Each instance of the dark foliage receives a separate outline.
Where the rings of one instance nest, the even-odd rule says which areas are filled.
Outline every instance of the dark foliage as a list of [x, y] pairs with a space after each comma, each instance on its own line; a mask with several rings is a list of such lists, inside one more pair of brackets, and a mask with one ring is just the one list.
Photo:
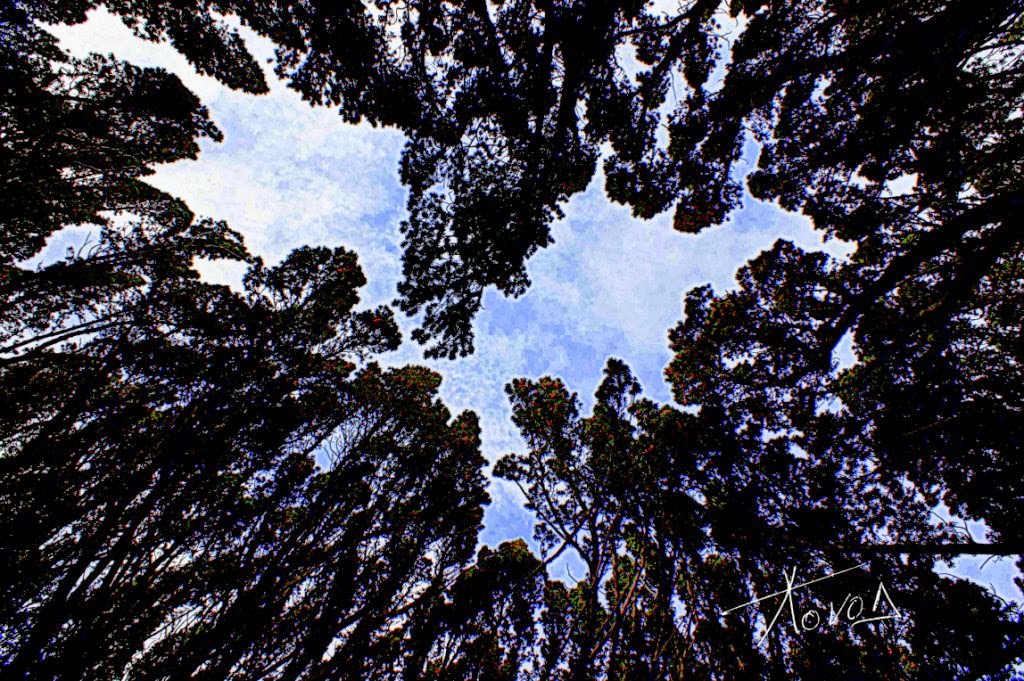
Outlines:
[[[538, 519], [535, 535], [545, 561], [571, 549], [587, 568], [572, 590], [551, 586], [541, 621], [545, 643], [535, 667], [545, 672], [520, 677], [544, 679], [824, 679], [924, 679], [1009, 678], [1024, 649], [1024, 624], [1019, 613], [978, 586], [934, 574], [936, 556], [923, 555], [901, 560], [899, 551], [873, 551], [883, 533], [892, 541], [921, 545], [949, 541], [948, 530], [929, 525], [929, 507], [921, 498], [885, 488], [862, 474], [855, 455], [833, 452], [808, 458], [794, 457], [786, 439], [739, 423], [726, 409], [706, 407], [694, 415], [641, 398], [639, 386], [622, 362], [609, 360], [591, 417], [580, 417], [578, 400], [557, 379], [517, 380], [507, 386], [515, 418], [529, 451], [501, 459], [495, 472], [519, 485]], [[779, 595], [753, 607], [729, 612], [753, 597], [785, 591], [787, 574], [796, 584], [860, 565], [860, 569], [794, 592], [792, 607]], [[780, 617], [765, 637], [763, 626]], [[880, 584], [893, 602], [880, 598]], [[861, 617], [886, 618], [857, 624]]]
[[[273, 268], [248, 254], [238, 233], [145, 183], [155, 164], [196, 156], [200, 138], [221, 138], [200, 102], [172, 75], [98, 55], [76, 60], [61, 52], [40, 22], [77, 23], [99, 2], [20, 1], [0, 3], [0, 188], [7, 199], [0, 214], [0, 516], [0, 653], [5, 677], [41, 679], [888, 679], [1008, 678], [1024, 652], [1020, 613], [975, 585], [935, 574], [937, 558], [974, 552], [1022, 556], [1022, 243], [1021, 2], [685, 2], [666, 15], [643, 3], [577, 2], [103, 2], [145, 39], [170, 42], [201, 72], [253, 94], [266, 91], [264, 75], [224, 15], [233, 15], [277, 44], [276, 71], [312, 103], [337, 107], [345, 120], [401, 127], [409, 137], [399, 171], [410, 190], [400, 308], [424, 317], [414, 336], [436, 357], [472, 351], [472, 322], [488, 285], [514, 296], [527, 290], [526, 260], [551, 242], [549, 227], [568, 198], [587, 187], [602, 160], [607, 194], [646, 219], [673, 207], [675, 229], [692, 233], [723, 222], [738, 205], [744, 180], [753, 196], [808, 215], [819, 230], [856, 246], [848, 262], [780, 243], [741, 269], [736, 292], [690, 291], [666, 375], [683, 410], [645, 400], [625, 364], [610, 360], [590, 417], [557, 379], [515, 380], [507, 390], [527, 451], [502, 458], [495, 473], [519, 485], [537, 519], [538, 558], [519, 539], [492, 549], [475, 546], [485, 496], [476, 417], [450, 414], [437, 398], [440, 376], [419, 366], [385, 370], [368, 360], [400, 342], [391, 309], [358, 310], [361, 268], [347, 249], [301, 248]], [[785, 587], [784, 568], [807, 578], [859, 563], [865, 569], [800, 595], [800, 606], [826, 613], [849, 592], [870, 596], [883, 583], [909, 618], [797, 630], [786, 621], [758, 640], [778, 601], [723, 614], [722, 610]], [[201, 281], [195, 259], [226, 258], [249, 263], [242, 292]], [[98, 235], [60, 260], [27, 266], [65, 228], [88, 225]], [[939, 502], [992, 528], [983, 545], [930, 517]], [[580, 558], [586, 571], [571, 587], [547, 577], [546, 567], [567, 550]], [[745, 181], [734, 167], [748, 140], [762, 146], [758, 168]], [[850, 338], [859, 363], [839, 372], [835, 352]]]
[[[4, 9], [3, 187], [17, 197], [3, 217], [2, 311], [0, 503], [1, 569], [0, 651], [5, 677], [41, 679], [296, 678], [381, 678], [400, 666], [411, 643], [405, 630], [427, 612], [471, 558], [485, 500], [476, 416], [469, 412], [454, 418], [436, 397], [440, 376], [420, 366], [383, 371], [366, 357], [398, 346], [398, 330], [389, 308], [357, 311], [357, 289], [366, 283], [354, 254], [344, 249], [301, 248], [273, 268], [248, 255], [239, 236], [220, 223], [196, 219], [183, 204], [142, 182], [154, 163], [195, 156], [197, 136], [219, 136], [195, 97], [172, 75], [99, 57], [71, 60], [24, 12]], [[30, 269], [20, 262], [40, 252], [48, 237], [72, 225], [91, 225], [100, 236], [59, 260]], [[203, 282], [193, 268], [196, 257], [250, 261], [243, 293]]]

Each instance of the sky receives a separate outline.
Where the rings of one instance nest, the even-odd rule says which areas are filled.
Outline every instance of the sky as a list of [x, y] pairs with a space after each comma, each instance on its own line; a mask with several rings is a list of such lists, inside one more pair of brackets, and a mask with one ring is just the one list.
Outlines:
[[[533, 285], [520, 299], [509, 299], [490, 289], [475, 324], [476, 350], [472, 356], [452, 361], [423, 359], [422, 348], [408, 337], [413, 325], [398, 314], [405, 340], [399, 351], [377, 358], [384, 365], [424, 364], [445, 376], [439, 393], [454, 414], [470, 408], [481, 417], [483, 452], [489, 462], [523, 448], [503, 388], [515, 377], [559, 376], [578, 395], [587, 414], [607, 357], [624, 359], [643, 385], [645, 396], [660, 402], [672, 401], [661, 372], [670, 360], [666, 331], [681, 319], [685, 291], [708, 282], [718, 291], [734, 288], [737, 268], [782, 237], [806, 249], [822, 249], [839, 258], [849, 254], [849, 245], [834, 240], [824, 244], [807, 219], [745, 196], [744, 206], [726, 224], [693, 236], [673, 231], [669, 213], [649, 221], [634, 220], [626, 207], [608, 202], [600, 175], [565, 207], [565, 217], [552, 225], [555, 244], [534, 256], [527, 265]], [[271, 92], [260, 97], [233, 91], [198, 73], [171, 46], [142, 41], [106, 10], [94, 10], [85, 24], [51, 28], [65, 49], [79, 57], [91, 52], [109, 53], [140, 66], [160, 66], [175, 74], [202, 100], [225, 137], [221, 143], [202, 140], [199, 159], [161, 166], [150, 182], [185, 201], [198, 216], [222, 219], [243, 235], [250, 250], [272, 265], [297, 246], [344, 246], [355, 251], [369, 282], [362, 292], [362, 306], [371, 307], [393, 301], [401, 274], [401, 224], [408, 195], [396, 172], [405, 136], [395, 130], [345, 124], [333, 109], [312, 107], [265, 69]], [[492, 545], [519, 536], [531, 539], [533, 522], [514, 487], [496, 480], [491, 485], [481, 542]], [[954, 572], [994, 587], [1004, 597], [1024, 600], [1010, 579], [1015, 572], [1008, 560], [981, 568], [982, 558], [960, 558]], [[207, 280], [238, 286], [245, 266], [221, 261], [200, 263], [200, 271]], [[249, 49], [265, 63], [273, 56], [271, 44], [242, 28]], [[50, 252], [62, 252], [82, 231], [68, 230], [51, 244]], [[752, 166], [757, 150], [751, 143], [740, 165]], [[985, 528], [975, 523], [971, 529], [980, 540]], [[839, 361], [852, 362], [852, 354], [846, 349]]]

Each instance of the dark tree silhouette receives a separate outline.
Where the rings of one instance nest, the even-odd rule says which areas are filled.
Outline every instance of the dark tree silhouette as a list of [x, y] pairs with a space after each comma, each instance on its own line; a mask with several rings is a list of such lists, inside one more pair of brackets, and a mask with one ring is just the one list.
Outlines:
[[141, 0], [17, 0], [7, 4], [31, 19], [53, 24], [76, 24], [85, 21], [88, 11], [102, 6], [119, 16], [140, 37], [148, 40], [169, 42], [201, 73], [215, 77], [229, 87], [252, 93], [265, 93], [267, 88], [263, 72], [237, 32], [224, 21], [222, 16], [248, 9], [254, 12], [267, 11], [260, 3], [192, 1], [182, 0], [171, 3]]
[[[346, 120], [398, 126], [409, 136], [400, 167], [410, 192], [400, 304], [404, 312], [426, 314], [414, 335], [432, 355], [453, 357], [472, 351], [472, 322], [488, 285], [517, 296], [529, 286], [524, 262], [551, 241], [549, 227], [568, 198], [588, 186], [605, 144], [604, 171], [608, 195], [646, 219], [675, 205], [675, 228], [689, 233], [724, 221], [740, 201], [742, 180], [734, 166], [751, 136], [763, 145], [759, 167], [747, 183], [753, 195], [808, 214], [825, 233], [859, 243], [858, 261], [877, 277], [824, 341], [837, 339], [871, 301], [881, 298], [916, 266], [956, 249], [983, 250], [972, 270], [981, 271], [1009, 247], [1005, 229], [985, 242], [958, 244], [961, 236], [999, 223], [1021, 206], [1014, 180], [1020, 172], [1020, 4], [1015, 0], [987, 3], [982, 9], [965, 2], [721, 2], [690, 0], [666, 15], [643, 3], [528, 1], [449, 3], [429, 0], [358, 5], [266, 2], [104, 3], [146, 38], [169, 40], [204, 72], [255, 93], [265, 89], [259, 68], [217, 13], [231, 13], [278, 45], [276, 71], [312, 103], [337, 106]], [[79, 22], [97, 2], [61, 3], [31, 2], [31, 15], [49, 21]], [[901, 177], [917, 178], [913, 190], [893, 194], [890, 182]], [[912, 248], [906, 237], [935, 232]], [[723, 79], [710, 79], [716, 63], [725, 68]]]
[[[385, 678], [401, 667], [412, 638], [404, 632], [434, 605], [473, 556], [485, 495], [476, 416], [468, 412], [454, 418], [437, 398], [440, 376], [420, 366], [383, 370], [366, 358], [397, 346], [400, 337], [390, 309], [357, 310], [359, 288], [366, 283], [354, 254], [344, 249], [300, 248], [272, 268], [247, 253], [239, 236], [220, 223], [195, 219], [185, 205], [142, 182], [154, 163], [195, 156], [199, 135], [219, 136], [200, 104], [172, 75], [98, 56], [71, 60], [19, 7], [3, 6], [4, 67], [2, 186], [18, 198], [3, 215], [2, 330], [0, 353], [0, 533], [3, 537], [0, 648], [5, 678], [59, 679], [274, 678]], [[32, 270], [22, 264], [64, 226], [98, 226], [96, 241]], [[198, 257], [249, 261], [242, 293], [202, 282], [193, 266]]]
[[[665, 88], [654, 87], [644, 102], [624, 71], [618, 49], [646, 31], [659, 32], [658, 20], [642, 2], [471, 2], [459, 4], [429, 1], [412, 3], [384, 2], [362, 15], [351, 8], [326, 10], [316, 5], [287, 8], [268, 23], [252, 25], [281, 45], [277, 72], [313, 102], [339, 104], [343, 115], [401, 127], [409, 137], [401, 163], [402, 180], [410, 187], [409, 217], [403, 224], [405, 281], [399, 286], [399, 304], [406, 313], [425, 315], [413, 338], [429, 345], [427, 355], [454, 357], [472, 352], [472, 323], [488, 285], [517, 297], [530, 286], [524, 263], [534, 252], [552, 243], [548, 225], [561, 214], [561, 204], [587, 186], [596, 169], [601, 143], [611, 142], [633, 161], [654, 142], [658, 121], [657, 110]], [[685, 42], [707, 49], [709, 19], [717, 3], [698, 2], [677, 23], [686, 27]]]
[[435, 603], [414, 626], [412, 637], [413, 644], [403, 679], [425, 679], [453, 681], [465, 679], [494, 679], [498, 681], [513, 681], [522, 677], [533, 657], [536, 644], [536, 620], [545, 582], [544, 566], [529, 550], [524, 539], [503, 543], [495, 552], [485, 547], [480, 550], [476, 563], [465, 570], [447, 593], [439, 593]]
[[[934, 574], [935, 557], [918, 555], [905, 562], [895, 555], [851, 549], [885, 531], [899, 541], [922, 542], [947, 540], [948, 530], [929, 524], [929, 505], [913, 495], [897, 495], [860, 474], [855, 456], [794, 457], [786, 440], [734, 421], [728, 410], [707, 406], [695, 415], [646, 400], [624, 363], [610, 359], [590, 417], [580, 417], [578, 400], [558, 379], [518, 380], [507, 386], [515, 419], [529, 450], [500, 460], [495, 472], [519, 485], [537, 517], [536, 538], [545, 562], [567, 549], [575, 551], [587, 569], [573, 589], [551, 589], [542, 621], [549, 658], [536, 665], [538, 679], [827, 678], [918, 679], [941, 678], [1009, 678], [1024, 649], [1024, 622], [1016, 608], [1007, 607], [979, 586]], [[845, 593], [861, 594], [872, 609], [881, 582], [904, 618], [857, 624], [845, 615], [825, 627], [831, 606], [841, 612]], [[786, 589], [782, 572], [799, 568], [797, 583], [863, 563], [865, 568], [796, 592], [794, 602], [801, 631], [793, 631], [788, 604], [779, 597], [755, 607], [722, 614], [756, 597]], [[756, 616], [760, 610], [762, 628], [783, 607], [782, 617], [761, 644]], [[868, 617], [897, 614], [884, 603]], [[823, 614], [820, 626], [803, 614], [813, 610]]]

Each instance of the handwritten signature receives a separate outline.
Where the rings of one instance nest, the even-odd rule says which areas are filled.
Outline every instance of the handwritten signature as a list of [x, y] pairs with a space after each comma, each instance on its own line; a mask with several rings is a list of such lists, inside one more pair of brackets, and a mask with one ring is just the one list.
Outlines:
[[[786, 588], [768, 595], [757, 598], [719, 613], [723, 616], [773, 598], [782, 597], [778, 608], [768, 624], [758, 643], [763, 642], [788, 606], [794, 630], [798, 633], [815, 630], [825, 622], [829, 626], [833, 626], [840, 621], [852, 622], [851, 626], [872, 622], [904, 618], [893, 601], [884, 583], [880, 579], [876, 590], [870, 612], [865, 614], [867, 600], [859, 596], [848, 592], [837, 609], [833, 601], [829, 601], [827, 619], [823, 618], [824, 609], [812, 608], [805, 611], [798, 617], [796, 604], [792, 594], [812, 584], [823, 582], [849, 572], [868, 567], [867, 562], [811, 580], [796, 585], [796, 568], [788, 575], [784, 570], [783, 575], [786, 582]], [[876, 614], [885, 611], [886, 604], [892, 610], [892, 614]]]

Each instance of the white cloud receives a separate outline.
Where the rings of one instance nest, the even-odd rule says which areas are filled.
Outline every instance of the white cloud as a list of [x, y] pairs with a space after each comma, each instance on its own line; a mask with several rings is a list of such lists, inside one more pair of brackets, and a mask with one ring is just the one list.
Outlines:
[[[226, 137], [221, 144], [203, 140], [198, 160], [187, 160], [161, 166], [149, 181], [157, 187], [184, 199], [197, 214], [226, 220], [230, 226], [243, 234], [251, 250], [273, 263], [299, 245], [344, 245], [357, 251], [372, 283], [369, 297], [375, 304], [391, 298], [400, 269], [397, 221], [406, 195], [395, 174], [403, 136], [395, 131], [344, 124], [333, 109], [312, 107], [267, 71], [270, 94], [259, 96], [233, 91], [198, 73], [172, 47], [138, 39], [117, 17], [103, 10], [94, 10], [83, 25], [51, 27], [63, 47], [79, 57], [94, 52], [108, 53], [140, 65], [162, 67], [174, 73], [199, 96]], [[247, 30], [240, 29], [250, 50], [263, 61], [272, 55], [272, 44]], [[200, 271], [217, 280], [238, 281], [238, 267], [204, 263]]]

